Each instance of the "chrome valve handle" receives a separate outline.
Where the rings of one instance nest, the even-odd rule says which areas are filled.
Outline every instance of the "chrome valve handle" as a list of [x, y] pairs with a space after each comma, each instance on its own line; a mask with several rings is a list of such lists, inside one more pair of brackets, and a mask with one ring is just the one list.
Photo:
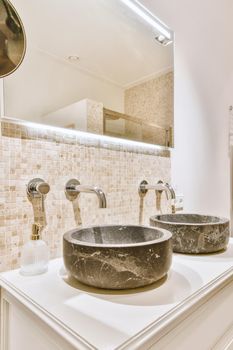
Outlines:
[[49, 192], [50, 188], [49, 184], [47, 183], [42, 179], [38, 178], [34, 178], [28, 183], [27, 188], [27, 193], [30, 199], [31, 198], [38, 198], [42, 196], [44, 196]]

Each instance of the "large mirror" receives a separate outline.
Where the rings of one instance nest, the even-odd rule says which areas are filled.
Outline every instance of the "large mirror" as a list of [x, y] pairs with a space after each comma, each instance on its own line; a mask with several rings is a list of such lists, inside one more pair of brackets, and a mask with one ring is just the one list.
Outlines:
[[172, 32], [135, 0], [42, 0], [38, 1], [26, 0], [11, 0], [22, 18], [27, 36], [27, 50], [24, 61], [14, 74], [4, 78], [4, 96], [5, 116], [34, 122], [63, 127], [166, 146], [173, 146], [173, 43]]

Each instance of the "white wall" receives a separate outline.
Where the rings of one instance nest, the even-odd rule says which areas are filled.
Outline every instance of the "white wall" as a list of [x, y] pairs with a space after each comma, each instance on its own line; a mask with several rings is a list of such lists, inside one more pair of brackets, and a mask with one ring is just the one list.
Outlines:
[[222, 215], [229, 217], [230, 207], [230, 176], [228, 152], [228, 106], [233, 103], [232, 91], [233, 85], [230, 75], [233, 67], [232, 24], [233, 4], [231, 0], [141, 0], [146, 6], [175, 31], [175, 148], [172, 158], [172, 174], [173, 182], [184, 195], [185, 211], [199, 212]]
[[43, 123], [44, 124], [61, 127], [66, 128], [71, 128], [76, 129], [82, 131], [87, 131], [87, 121], [88, 117], [87, 112], [87, 99], [84, 99], [57, 110], [45, 115], [42, 117]]

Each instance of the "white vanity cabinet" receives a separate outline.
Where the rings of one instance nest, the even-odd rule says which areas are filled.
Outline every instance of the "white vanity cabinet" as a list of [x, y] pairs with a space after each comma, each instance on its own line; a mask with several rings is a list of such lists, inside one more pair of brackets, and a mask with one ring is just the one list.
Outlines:
[[50, 262], [48, 273], [39, 276], [25, 277], [21, 276], [17, 270], [4, 273], [0, 275], [1, 294], [1, 350], [95, 350], [148, 350], [233, 350], [233, 243], [232, 240], [229, 249], [221, 254], [197, 257], [193, 256], [175, 255], [173, 261], [172, 268], [166, 280], [154, 287], [128, 293], [116, 292], [105, 292], [67, 283], [62, 266], [62, 259], [57, 259]]
[[[170, 324], [169, 329], [163, 331], [165, 334], [158, 340], [157, 336], [152, 336], [142, 338], [139, 343], [136, 338], [132, 339], [132, 343], [121, 349], [132, 349], [171, 350], [177, 349], [182, 350], [195, 350], [199, 349], [203, 350], [212, 349], [214, 350], [233, 349], [233, 281], [215, 294], [211, 296], [209, 300], [195, 310], [195, 305], [193, 311], [179, 323]], [[27, 307], [6, 291], [2, 289], [1, 296], [1, 350], [66, 350], [81, 349], [80, 345], [74, 346], [64, 339], [57, 329], [56, 331]], [[113, 349], [110, 344], [104, 349]], [[86, 349], [95, 349], [90, 344]]]

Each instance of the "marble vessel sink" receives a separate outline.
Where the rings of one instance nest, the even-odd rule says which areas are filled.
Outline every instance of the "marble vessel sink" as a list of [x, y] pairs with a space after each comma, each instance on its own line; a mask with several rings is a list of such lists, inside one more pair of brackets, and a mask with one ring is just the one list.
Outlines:
[[113, 289], [126, 289], [140, 287], [151, 284], [160, 279], [166, 275], [170, 267], [172, 259], [172, 248], [171, 233], [162, 229], [131, 225], [127, 226], [117, 226], [100, 226], [85, 228], [75, 229], [64, 234], [63, 239], [63, 255], [65, 266], [70, 276], [85, 284], [100, 288]]
[[165, 215], [157, 215], [150, 218], [150, 224], [155, 227], [169, 230], [172, 234], [173, 250], [174, 252], [195, 254], [204, 253], [211, 253], [219, 251], [226, 248], [228, 243], [230, 234], [229, 225], [229, 220], [221, 217], [192, 214], [169, 214]]

